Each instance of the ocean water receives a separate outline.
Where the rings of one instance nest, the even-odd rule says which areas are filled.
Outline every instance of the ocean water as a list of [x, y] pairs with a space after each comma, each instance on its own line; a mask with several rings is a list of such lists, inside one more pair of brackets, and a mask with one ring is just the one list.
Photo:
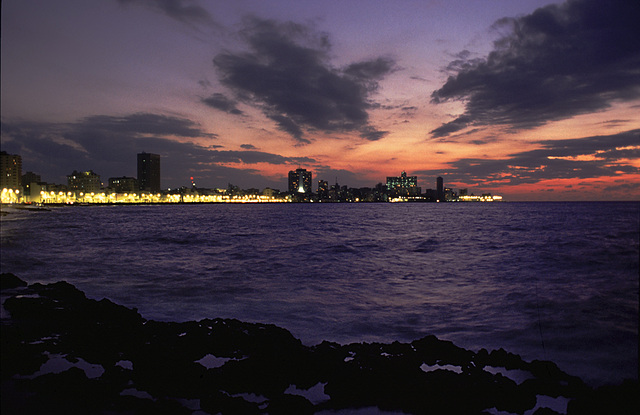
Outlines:
[[2, 216], [0, 270], [13, 273], [31, 283], [67, 280], [93, 298], [107, 298], [129, 307], [136, 307], [145, 318], [168, 321], [181, 321], [220, 317], [280, 325], [309, 345], [327, 340], [341, 343], [411, 341], [431, 333], [471, 350], [504, 348], [527, 359], [554, 360], [561, 368], [595, 386], [638, 377], [638, 328], [640, 203], [573, 203], [341, 204], [89, 206], [54, 208], [50, 211], [18, 211]]

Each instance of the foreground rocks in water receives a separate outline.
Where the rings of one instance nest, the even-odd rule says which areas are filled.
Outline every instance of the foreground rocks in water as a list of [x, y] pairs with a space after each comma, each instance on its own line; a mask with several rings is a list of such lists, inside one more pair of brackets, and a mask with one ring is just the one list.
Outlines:
[[[99, 301], [86, 298], [85, 294], [66, 282], [27, 285], [14, 275], [1, 274], [4, 307], [10, 315], [3, 318], [1, 342], [2, 414], [51, 414], [66, 413], [103, 414], [190, 414], [195, 412], [217, 414], [304, 414], [353, 408], [375, 408], [412, 414], [479, 414], [491, 409], [512, 413], [554, 414], [555, 410], [537, 406], [538, 396], [563, 397], [569, 401], [567, 412], [571, 414], [594, 413], [638, 413], [638, 382], [593, 391], [578, 378], [566, 374], [551, 362], [525, 362], [518, 356], [502, 350], [472, 352], [430, 336], [408, 343], [356, 343], [347, 345], [325, 342], [311, 347], [305, 346], [287, 331], [274, 325], [246, 323], [230, 319], [209, 319], [180, 323], [147, 321], [137, 312], [104, 299]], [[515, 370], [521, 379], [514, 380], [507, 376]]]

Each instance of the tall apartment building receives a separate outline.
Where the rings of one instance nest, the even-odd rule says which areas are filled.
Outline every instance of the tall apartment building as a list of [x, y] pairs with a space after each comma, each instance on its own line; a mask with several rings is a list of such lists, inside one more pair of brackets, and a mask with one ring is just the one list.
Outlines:
[[319, 180], [318, 183], [318, 199], [323, 200], [323, 199], [327, 199], [329, 195], [329, 186], [327, 181], [323, 180]]
[[395, 177], [391, 176], [387, 177], [386, 183], [387, 187], [387, 191], [396, 193], [397, 195], [410, 196], [418, 196], [422, 190], [417, 186], [417, 176], [407, 176], [406, 172], [402, 171], [400, 176]]
[[100, 176], [91, 170], [82, 172], [79, 172], [74, 170], [73, 173], [67, 176], [68, 188], [71, 191], [79, 193], [97, 193], [102, 190], [102, 186]]
[[147, 191], [156, 193], [161, 191], [160, 168], [160, 155], [156, 154], [142, 152], [142, 153], [137, 154], [137, 161], [138, 183], [140, 191]]
[[436, 195], [437, 201], [442, 202], [446, 201], [445, 200], [444, 186], [443, 179], [442, 177], [437, 177], [437, 191]]
[[22, 161], [20, 155], [10, 155], [5, 150], [0, 153], [0, 189], [21, 189], [22, 179]]
[[310, 194], [312, 191], [312, 173], [304, 169], [299, 168], [294, 171], [289, 171], [288, 178], [288, 189], [290, 193], [299, 193]]

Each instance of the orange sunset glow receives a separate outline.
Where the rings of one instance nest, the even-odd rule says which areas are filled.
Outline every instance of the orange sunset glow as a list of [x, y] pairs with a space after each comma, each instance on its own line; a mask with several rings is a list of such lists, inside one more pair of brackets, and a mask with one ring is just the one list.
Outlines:
[[637, 46], [638, 6], [625, 2], [523, 0], [368, 2], [241, 1], [235, 2], [127, 0], [77, 2], [3, 1], [2, 12], [2, 150], [22, 157], [24, 170], [35, 171], [46, 181], [61, 182], [70, 171], [92, 169], [104, 177], [135, 176], [135, 154], [143, 151], [162, 155], [162, 187], [187, 186], [192, 175], [200, 187], [226, 187], [229, 182], [242, 187], [286, 189], [286, 172], [301, 167], [313, 172], [314, 188], [320, 179], [356, 187], [370, 187], [404, 171], [416, 176], [422, 189], [434, 188], [436, 177], [443, 177], [448, 187], [501, 194], [508, 200], [638, 200], [640, 196], [640, 52]]

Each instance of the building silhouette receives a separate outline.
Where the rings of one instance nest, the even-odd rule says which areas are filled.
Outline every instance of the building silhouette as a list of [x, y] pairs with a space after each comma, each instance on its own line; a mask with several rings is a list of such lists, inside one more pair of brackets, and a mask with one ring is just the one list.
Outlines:
[[318, 192], [317, 190], [318, 199], [321, 200], [327, 199], [329, 194], [329, 186], [327, 181], [325, 180], [319, 180], [318, 183]]
[[22, 184], [22, 161], [20, 155], [10, 155], [5, 150], [0, 153], [0, 189], [20, 189]]
[[30, 171], [28, 171], [22, 175], [22, 179], [21, 179], [23, 190], [25, 196], [31, 196], [31, 190], [32, 184], [36, 185], [42, 182], [41, 175], [35, 173]]
[[444, 202], [445, 200], [444, 186], [443, 179], [442, 177], [437, 177], [436, 199], [440, 202]]
[[310, 194], [312, 191], [312, 173], [304, 169], [299, 168], [294, 171], [289, 171], [288, 176], [288, 191], [293, 194]]
[[68, 190], [78, 193], [96, 193], [100, 192], [102, 187], [101, 184], [100, 176], [91, 170], [82, 172], [79, 172], [74, 170], [71, 174], [67, 176], [68, 186]]
[[395, 177], [393, 176], [388, 176], [386, 182], [387, 187], [387, 191], [399, 196], [420, 196], [421, 189], [417, 185], [417, 176], [407, 176], [406, 172], [402, 171], [400, 176]]
[[136, 193], [139, 189], [139, 185], [137, 179], [130, 177], [119, 177], [109, 178], [109, 188], [110, 188], [117, 193]]
[[22, 186], [25, 187], [29, 186], [32, 183], [37, 183], [42, 181], [41, 179], [41, 175], [35, 173], [30, 171], [27, 171], [26, 173], [22, 175]]
[[137, 163], [138, 183], [140, 191], [146, 191], [155, 193], [160, 192], [161, 188], [160, 171], [160, 155], [156, 154], [142, 152], [137, 154]]

